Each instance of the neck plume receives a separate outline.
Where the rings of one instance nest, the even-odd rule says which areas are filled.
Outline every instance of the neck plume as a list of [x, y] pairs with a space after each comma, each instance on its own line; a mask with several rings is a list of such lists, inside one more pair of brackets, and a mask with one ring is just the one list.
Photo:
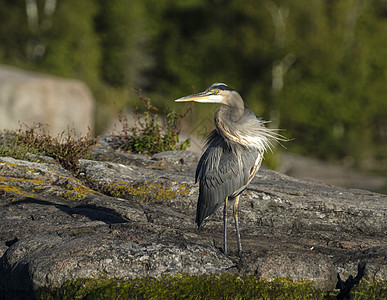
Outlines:
[[229, 95], [225, 100], [225, 104], [220, 107], [215, 114], [214, 119], [215, 124], [218, 132], [225, 138], [229, 140], [239, 142], [237, 139], [235, 130], [238, 126], [237, 124], [241, 119], [245, 111], [243, 99], [241, 97], [238, 92], [233, 91]]
[[251, 147], [255, 148], [262, 153], [269, 149], [271, 150], [273, 146], [272, 141], [280, 142], [281, 141], [287, 141], [287, 139], [278, 133], [278, 129], [272, 129], [265, 127], [264, 122], [257, 117], [255, 115], [251, 110], [245, 109], [242, 100], [238, 94], [239, 98], [241, 99], [241, 103], [233, 106], [228, 104], [221, 106], [215, 114], [214, 119], [215, 125], [218, 132], [226, 141], [237, 143], [245, 147]]

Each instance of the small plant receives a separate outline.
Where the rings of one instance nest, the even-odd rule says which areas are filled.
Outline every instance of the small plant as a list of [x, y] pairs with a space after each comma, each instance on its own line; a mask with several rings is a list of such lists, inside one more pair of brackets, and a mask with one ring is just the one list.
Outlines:
[[142, 96], [141, 91], [133, 90], [138, 96], [145, 107], [144, 116], [134, 115], [135, 123], [133, 127], [129, 126], [127, 118], [122, 116], [118, 119], [122, 125], [122, 134], [119, 143], [117, 143], [116, 148], [126, 151], [137, 153], [151, 154], [171, 150], [185, 150], [190, 144], [190, 140], [188, 139], [179, 144], [179, 139], [178, 137], [181, 130], [181, 120], [192, 110], [190, 106], [185, 113], [179, 114], [172, 109], [167, 114], [164, 124], [160, 121], [157, 115], [152, 112], [158, 109], [152, 105], [150, 99], [147, 97]]
[[69, 281], [65, 283], [59, 288], [42, 288], [36, 292], [35, 298], [38, 299], [281, 299], [285, 300], [292, 299], [325, 299], [323, 291], [314, 287], [312, 283], [308, 282], [295, 282], [285, 279], [276, 279], [270, 282], [252, 275], [247, 276], [236, 274], [191, 275], [177, 274], [175, 276], [171, 275], [164, 275], [157, 279], [152, 277], [138, 278], [130, 280], [114, 279], [79, 279], [75, 281]]
[[91, 132], [89, 131], [86, 136], [77, 138], [76, 135], [75, 130], [68, 129], [67, 132], [63, 132], [56, 137], [50, 136], [48, 132], [47, 127], [40, 123], [34, 123], [31, 127], [21, 124], [19, 130], [13, 131], [6, 131], [4, 134], [0, 136], [0, 156], [10, 156], [19, 159], [27, 159], [31, 157], [31, 154], [37, 156], [48, 156], [53, 158], [66, 169], [72, 172], [76, 175], [79, 171], [79, 158], [89, 158], [91, 149], [96, 144], [96, 139], [91, 137]]

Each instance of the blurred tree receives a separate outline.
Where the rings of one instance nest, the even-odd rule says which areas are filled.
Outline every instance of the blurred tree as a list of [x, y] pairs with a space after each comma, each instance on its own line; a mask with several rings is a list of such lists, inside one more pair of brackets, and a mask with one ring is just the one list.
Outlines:
[[241, 93], [249, 107], [265, 117], [270, 117], [287, 129], [287, 134], [296, 139], [288, 145], [290, 149], [318, 157], [339, 159], [350, 157], [356, 160], [372, 154], [370, 149], [375, 149], [375, 141], [386, 145], [386, 108], [384, 79], [387, 74], [387, 63], [380, 61], [387, 55], [386, 38], [384, 34], [386, 23], [386, 4], [382, 1], [349, 0], [339, 1], [312, 0], [307, 6], [302, 0], [288, 1], [246, 1], [242, 3], [234, 0], [212, 1], [193, 0], [184, 2], [171, 0], [162, 2], [151, 0], [145, 2], [150, 25], [153, 29], [150, 48], [157, 64], [150, 73], [153, 80], [148, 89], [158, 95], [158, 99], [171, 99], [195, 91], [201, 90], [213, 82], [224, 81]]
[[46, 53], [39, 63], [41, 69], [60, 75], [68, 77], [73, 77], [82, 79], [92, 86], [98, 84], [100, 77], [100, 71], [101, 50], [99, 44], [99, 39], [94, 29], [94, 19], [97, 13], [98, 7], [93, 0], [85, 0], [81, 1], [73, 0], [67, 0], [65, 1], [58, 1], [58, 7], [56, 12], [52, 19], [52, 28], [48, 31], [44, 33], [44, 37], [47, 41], [47, 48]]
[[1, 61], [5, 61], [14, 64], [26, 60], [26, 42], [30, 34], [28, 28], [27, 20], [25, 16], [25, 0], [6, 0], [0, 2], [0, 57]]
[[271, 15], [274, 29], [274, 36], [273, 49], [276, 55], [272, 68], [272, 83], [271, 85], [272, 93], [270, 109], [270, 116], [271, 126], [274, 128], [278, 128], [280, 123], [280, 110], [279, 103], [284, 85], [284, 78], [286, 73], [296, 60], [296, 56], [292, 52], [287, 53], [288, 29], [287, 31], [288, 24], [289, 8], [286, 4], [278, 6], [274, 1], [266, 0], [263, 4]]
[[94, 17], [97, 11], [97, 7], [92, 0], [77, 1], [73, 0], [62, 1], [48, 0], [21, 0], [11, 1], [7, 0], [0, 3], [0, 17], [1, 21], [0, 32], [0, 55], [1, 61], [49, 72], [63, 76], [80, 78], [92, 85], [99, 81], [99, 72], [100, 50], [98, 43], [98, 38], [94, 30]]
[[225, 82], [239, 91], [250, 102], [250, 106], [258, 105], [258, 99], [263, 98], [265, 91], [264, 86], [270, 82], [270, 73], [273, 55], [270, 46], [271, 29], [264, 25], [270, 20], [270, 16], [264, 10], [261, 4], [251, 0], [242, 3], [235, 1], [204, 1], [200, 0], [182, 1], [161, 1], [152, 0], [146, 1], [147, 15], [152, 19], [148, 22], [152, 28], [152, 37], [150, 47], [155, 58], [155, 66], [151, 73], [153, 80], [150, 87], [160, 97], [167, 95], [169, 99], [191, 92], [193, 86], [196, 91], [203, 89], [214, 82]]
[[[320, 1], [314, 0], [313, 5], [305, 6], [300, 3], [296, 3], [293, 9], [296, 13], [291, 16], [293, 24], [294, 36], [298, 37], [291, 46], [297, 54], [297, 62], [290, 72], [281, 105], [281, 110], [283, 114], [283, 127], [288, 128], [297, 141], [293, 144], [301, 152], [325, 158], [340, 158], [350, 157], [355, 160], [372, 154], [373, 142], [378, 134], [378, 130], [371, 120], [377, 115], [387, 117], [386, 102], [381, 95], [385, 92], [385, 88], [380, 85], [376, 86], [374, 82], [382, 82], [387, 74], [387, 67], [385, 63], [378, 65], [379, 77], [376, 81], [373, 67], [378, 57], [386, 57], [387, 53], [386, 43], [387, 38], [379, 34], [377, 28], [385, 30], [385, 20], [378, 18], [371, 3], [356, 0], [350, 1]], [[373, 97], [372, 93], [377, 93], [380, 97]]]
[[[357, 162], [369, 157], [387, 159], [387, 83], [387, 5], [385, 0], [310, 0], [306, 6], [304, 1], [266, 0], [262, 1], [212, 0], [131, 0], [104, 1], [100, 0], [2, 0], [0, 4], [0, 61], [51, 72], [64, 76], [81, 78], [91, 85], [100, 103], [128, 103], [127, 87], [143, 88], [158, 108], [171, 106], [173, 99], [194, 91], [200, 91], [214, 82], [225, 82], [242, 94], [247, 106], [266, 119], [272, 118], [280, 127], [288, 129], [284, 133], [296, 139], [286, 146], [291, 150], [328, 159], [350, 158]], [[203, 112], [206, 108], [196, 107], [195, 111]]]
[[99, 6], [99, 12], [96, 18], [96, 29], [101, 41], [102, 60], [101, 65], [101, 75], [103, 80], [107, 83], [113, 86], [123, 86], [143, 84], [140, 71], [149, 64], [145, 61], [140, 61], [147, 58], [140, 52], [142, 39], [141, 35], [143, 26], [142, 17], [142, 9], [139, 1], [130, 1], [124, 0], [108, 1], [98, 0]]

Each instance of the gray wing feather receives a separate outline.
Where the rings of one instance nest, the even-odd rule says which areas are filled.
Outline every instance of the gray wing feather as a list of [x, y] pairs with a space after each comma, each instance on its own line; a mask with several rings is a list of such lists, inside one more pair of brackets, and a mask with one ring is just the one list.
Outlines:
[[195, 180], [199, 182], [199, 197], [197, 205], [196, 223], [200, 226], [204, 219], [216, 211], [218, 207], [224, 203], [226, 197], [234, 197], [241, 193], [246, 187], [249, 181], [250, 171], [254, 164], [259, 153], [256, 149], [247, 148], [232, 142], [226, 141], [215, 129], [209, 137], [207, 143], [207, 148], [200, 160], [196, 170]]

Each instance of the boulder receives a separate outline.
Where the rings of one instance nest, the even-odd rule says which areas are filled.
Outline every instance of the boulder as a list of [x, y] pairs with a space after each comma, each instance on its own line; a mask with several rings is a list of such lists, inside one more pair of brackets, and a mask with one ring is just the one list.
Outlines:
[[88, 131], [88, 127], [94, 129], [94, 119], [95, 101], [89, 88], [82, 82], [78, 80], [60, 78], [58, 77], [20, 70], [15, 68], [2, 65], [0, 68], [0, 130], [6, 129], [13, 130], [20, 128], [20, 122], [25, 124], [31, 126], [35, 123], [47, 124], [51, 134], [55, 136], [65, 131], [69, 128], [74, 129], [80, 135], [84, 136]]
[[229, 239], [230, 257], [221, 252], [223, 226], [221, 210], [214, 213], [199, 231], [194, 223], [198, 188], [194, 181], [195, 166], [198, 158], [197, 154], [181, 152], [159, 154], [152, 156], [137, 155], [114, 152], [103, 139], [92, 151], [99, 161], [80, 160], [81, 170], [77, 179], [53, 161], [30, 162], [4, 157], [0, 158], [0, 273], [0, 293], [4, 299], [13, 298], [27, 299], [32, 297], [35, 290], [41, 287], [59, 287], [66, 281], [81, 278], [112, 278], [129, 279], [137, 277], [182, 273], [191, 274], [235, 273], [252, 274], [268, 279], [278, 277], [311, 280], [320, 288], [334, 289], [339, 272], [343, 279], [356, 272], [359, 261], [366, 264], [366, 278], [373, 280], [387, 280], [387, 196], [366, 191], [340, 188], [312, 181], [297, 179], [262, 168], [240, 200], [240, 224], [244, 253], [241, 262], [236, 256], [236, 240], [231, 217], [229, 224]]

